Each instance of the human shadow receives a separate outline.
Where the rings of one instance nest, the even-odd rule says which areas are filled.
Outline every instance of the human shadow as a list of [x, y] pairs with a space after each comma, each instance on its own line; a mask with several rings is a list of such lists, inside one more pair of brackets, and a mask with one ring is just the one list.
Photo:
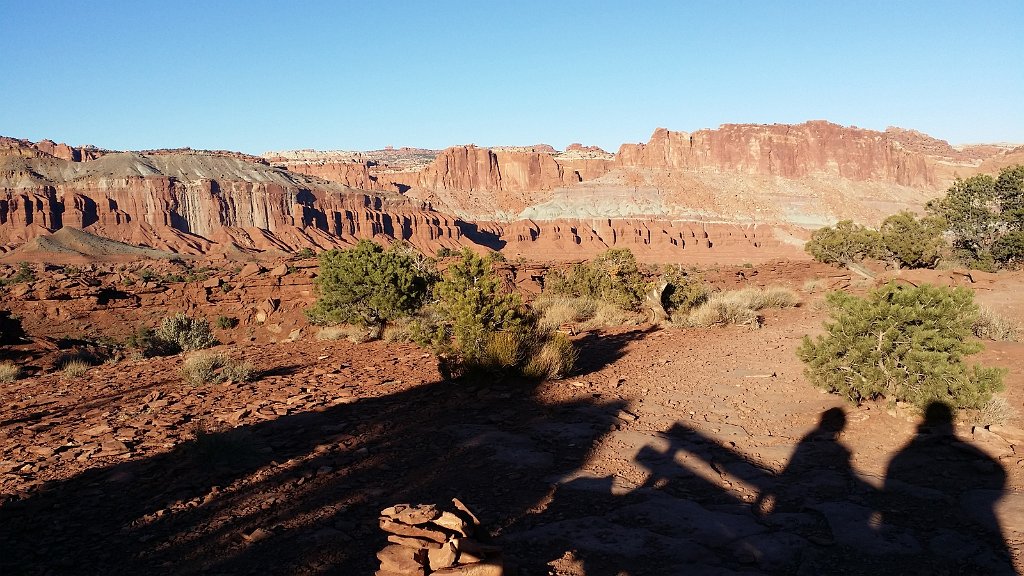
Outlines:
[[[632, 466], [644, 473], [645, 481], [634, 486], [617, 473], [613, 475], [577, 475], [558, 485], [547, 508], [516, 526], [518, 549], [544, 551], [532, 569], [563, 561], [567, 549], [587, 576], [661, 574], [953, 574], [1015, 574], [992, 507], [1004, 492], [1005, 473], [999, 465], [977, 450], [955, 443], [947, 409], [937, 426], [935, 408], [931, 408], [922, 433], [893, 459], [883, 491], [872, 486], [852, 468], [850, 451], [840, 440], [847, 421], [843, 409], [825, 410], [817, 426], [799, 440], [780, 472], [735, 445], [710, 436], [684, 422], [677, 422], [667, 432], [654, 434], [633, 453]], [[630, 436], [611, 436], [610, 442], [628, 442]]]
[[610, 429], [622, 403], [585, 398], [558, 402], [546, 401], [537, 383], [509, 377], [498, 381], [436, 381], [393, 394], [359, 399], [221, 430], [196, 430], [195, 439], [153, 456], [89, 470], [50, 484], [26, 497], [0, 501], [0, 574], [123, 574], [266, 573], [371, 574], [377, 567], [375, 552], [386, 544], [376, 524], [380, 509], [399, 502], [447, 503], [455, 496], [467, 503], [489, 526], [502, 526], [537, 505], [549, 491], [548, 477], [571, 473], [586, 459], [593, 444]]
[[954, 574], [1016, 574], [995, 509], [996, 504], [1005, 494], [1006, 471], [998, 462], [980, 450], [958, 439], [953, 429], [953, 413], [947, 405], [935, 401], [928, 406], [914, 438], [892, 458], [886, 472], [884, 492], [880, 508], [886, 525], [928, 527], [920, 533], [921, 544], [930, 556], [922, 571], [935, 564]]

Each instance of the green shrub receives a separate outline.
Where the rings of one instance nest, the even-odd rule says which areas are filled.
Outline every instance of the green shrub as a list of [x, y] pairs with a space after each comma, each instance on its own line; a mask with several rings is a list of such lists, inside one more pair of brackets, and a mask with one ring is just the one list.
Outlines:
[[439, 337], [431, 337], [433, 341], [448, 341], [457, 352], [465, 357], [471, 357], [483, 349], [490, 334], [507, 330], [518, 330], [528, 323], [523, 305], [518, 295], [504, 291], [498, 278], [492, 273], [492, 259], [478, 256], [468, 249], [464, 249], [460, 260], [452, 264], [441, 281], [433, 288], [436, 299], [435, 307], [441, 321], [437, 327], [442, 333]]
[[220, 329], [230, 329], [234, 328], [238, 326], [239, 322], [238, 318], [225, 316], [218, 316], [215, 322], [216, 327]]
[[966, 264], [982, 269], [990, 269], [998, 265], [1014, 265], [1024, 259], [1024, 165], [1004, 167], [996, 178], [989, 175], [978, 175], [965, 179], [956, 179], [943, 198], [930, 201], [926, 207], [933, 214], [943, 219], [946, 228], [952, 236], [955, 254]]
[[425, 258], [415, 253], [406, 246], [397, 244], [386, 250], [370, 240], [362, 240], [353, 248], [345, 250], [332, 249], [319, 255], [320, 271], [315, 283], [318, 299], [314, 307], [307, 311], [307, 315], [314, 324], [348, 323], [357, 325], [382, 327], [389, 322], [416, 312], [424, 302], [434, 277]]
[[201, 318], [192, 318], [183, 313], [179, 313], [164, 319], [154, 334], [154, 348], [179, 351], [193, 351], [208, 348], [216, 344], [216, 340], [214, 337], [208, 321]]
[[492, 271], [493, 257], [479, 257], [467, 249], [462, 252], [461, 259], [450, 266], [444, 278], [435, 287], [436, 302], [424, 309], [410, 327], [410, 331], [419, 343], [433, 347], [438, 353], [440, 371], [447, 378], [492, 376], [496, 374], [520, 374], [531, 378], [560, 377], [569, 372], [575, 362], [575, 351], [571, 342], [560, 334], [538, 327], [536, 317], [528, 313], [517, 294], [506, 292]]
[[827, 300], [833, 308], [833, 322], [825, 324], [827, 334], [814, 339], [805, 337], [797, 355], [807, 364], [806, 374], [815, 385], [854, 401], [884, 397], [891, 401], [906, 401], [923, 408], [933, 401], [943, 402], [955, 408], [980, 408], [1002, 387], [1002, 372], [998, 369], [967, 366], [963, 357], [979, 352], [982, 347], [969, 337], [978, 313], [971, 291], [963, 288], [953, 289], [928, 285], [905, 287], [891, 282], [861, 298], [838, 292], [829, 293]]
[[686, 272], [682, 267], [673, 265], [665, 269], [663, 277], [666, 285], [662, 295], [662, 305], [669, 314], [676, 312], [685, 312], [706, 302], [711, 294], [711, 289], [700, 276]]
[[942, 220], [934, 217], [916, 218], [912, 213], [904, 211], [886, 218], [879, 229], [882, 256], [892, 259], [905, 268], [934, 268], [938, 262], [945, 244], [941, 236], [944, 224]]
[[631, 251], [625, 248], [608, 250], [591, 261], [575, 265], [566, 272], [554, 272], [546, 282], [546, 287], [551, 293], [588, 298], [609, 302], [627, 310], [640, 310], [647, 290], [647, 283]]
[[810, 239], [805, 246], [805, 250], [815, 259], [821, 262], [846, 265], [870, 257], [878, 256], [881, 240], [879, 233], [873, 230], [856, 224], [849, 220], [839, 221], [834, 227], [823, 227], [813, 232]]
[[308, 247], [305, 247], [295, 252], [294, 256], [299, 259], [305, 259], [312, 258], [316, 256], [314, 250]]

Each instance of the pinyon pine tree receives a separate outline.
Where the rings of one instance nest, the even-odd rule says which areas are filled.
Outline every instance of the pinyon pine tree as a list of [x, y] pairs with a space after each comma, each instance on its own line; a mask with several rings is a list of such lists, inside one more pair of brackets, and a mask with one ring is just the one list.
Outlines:
[[971, 336], [971, 328], [978, 314], [972, 292], [963, 288], [954, 289], [929, 285], [906, 287], [891, 282], [862, 298], [839, 292], [830, 293], [826, 300], [833, 306], [833, 322], [825, 324], [827, 334], [814, 339], [805, 337], [797, 355], [807, 364], [806, 372], [812, 383], [830, 392], [842, 395], [853, 401], [883, 397], [893, 401], [908, 401], [922, 408], [933, 401], [943, 402], [955, 408], [979, 408], [988, 400], [993, 392], [1001, 389], [1003, 372], [999, 369], [965, 365], [964, 358], [979, 351], [981, 347]]
[[334, 249], [321, 253], [319, 257], [320, 268], [315, 283], [318, 299], [315, 306], [306, 313], [314, 323], [346, 323], [379, 328], [389, 322], [414, 313], [420, 308], [428, 292], [432, 275], [420, 258], [406, 247], [397, 244], [386, 250], [370, 240], [361, 240], [354, 248], [344, 250]]

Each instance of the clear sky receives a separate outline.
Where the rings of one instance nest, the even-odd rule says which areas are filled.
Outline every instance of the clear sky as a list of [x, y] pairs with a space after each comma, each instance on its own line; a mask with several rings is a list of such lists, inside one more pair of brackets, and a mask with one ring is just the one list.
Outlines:
[[388, 145], [439, 148], [454, 145], [596, 144], [613, 151], [623, 142], [646, 141], [656, 127], [688, 131], [731, 123], [796, 123], [814, 118], [879, 130], [891, 125], [917, 129], [953, 143], [1024, 140], [1024, 0], [990, 1], [673, 1], [653, 2], [501, 1], [149, 1], [0, 0], [0, 134], [120, 149], [183, 147], [238, 150], [252, 153], [288, 149], [378, 149]]

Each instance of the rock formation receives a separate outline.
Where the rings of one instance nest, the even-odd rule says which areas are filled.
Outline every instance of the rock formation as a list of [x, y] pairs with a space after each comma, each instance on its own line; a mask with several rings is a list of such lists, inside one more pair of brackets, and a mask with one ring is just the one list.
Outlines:
[[890, 128], [881, 132], [814, 121], [796, 125], [730, 125], [690, 133], [657, 129], [647, 143], [623, 144], [615, 155], [590, 145], [572, 144], [562, 153], [547, 145], [485, 148], [472, 145], [454, 146], [441, 151], [405, 148], [360, 152], [275, 151], [258, 157], [226, 151], [158, 150], [132, 153], [0, 137], [0, 250], [6, 250], [67, 225], [110, 238], [158, 249], [197, 254], [230, 250], [293, 250], [302, 246], [342, 246], [364, 237], [408, 241], [426, 251], [471, 245], [528, 257], [571, 260], [614, 246], [629, 246], [645, 261], [709, 261], [726, 258], [743, 262], [798, 255], [807, 230], [848, 217], [871, 225], [901, 209], [920, 210], [926, 201], [941, 194], [955, 177], [993, 171], [1024, 160], [1024, 149], [995, 144], [956, 146], [912, 130]]
[[405, 240], [429, 252], [443, 246], [458, 248], [465, 243], [453, 218], [430, 210], [430, 206], [393, 194], [374, 194], [269, 167], [262, 159], [233, 154], [184, 151], [162, 151], [158, 153], [108, 153], [92, 161], [77, 162], [60, 159], [35, 147], [9, 146], [0, 150], [0, 246], [11, 248], [34, 237], [68, 226], [112, 239], [175, 252], [196, 253], [213, 251], [215, 246], [263, 250], [292, 250], [302, 247], [329, 247], [351, 243], [360, 238], [379, 237], [382, 241]]

